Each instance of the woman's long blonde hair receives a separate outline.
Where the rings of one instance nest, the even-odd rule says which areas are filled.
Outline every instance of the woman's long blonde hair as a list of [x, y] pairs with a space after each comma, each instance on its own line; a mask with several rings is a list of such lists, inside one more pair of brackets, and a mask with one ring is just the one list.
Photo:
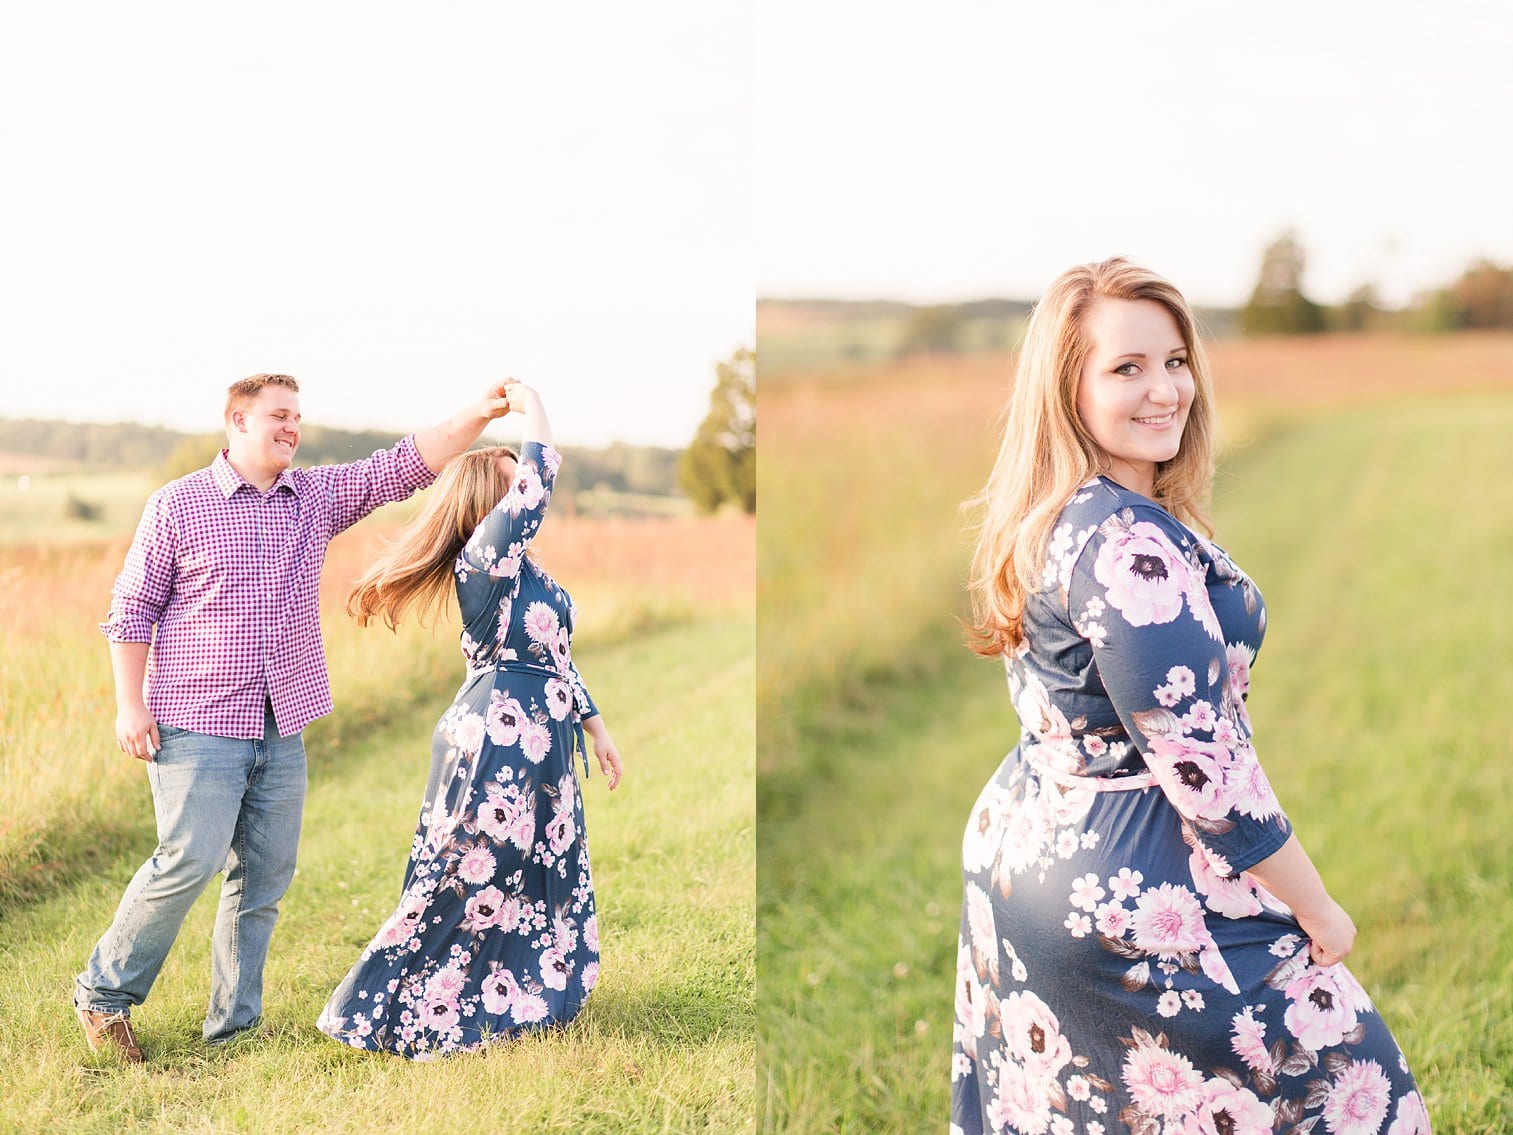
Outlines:
[[1092, 345], [1084, 326], [1086, 313], [1097, 299], [1149, 300], [1162, 304], [1173, 315], [1187, 351], [1195, 391], [1177, 456], [1157, 465], [1152, 498], [1175, 516], [1212, 534], [1203, 508], [1212, 484], [1216, 427], [1210, 373], [1192, 313], [1182, 295], [1167, 281], [1121, 257], [1071, 268], [1054, 281], [1032, 312], [1002, 416], [1002, 438], [996, 462], [984, 490], [965, 506], [978, 514], [977, 539], [969, 580], [974, 614], [968, 644], [981, 655], [996, 656], [1022, 643], [1026, 596], [1040, 588], [1048, 540], [1059, 514], [1078, 487], [1108, 468], [1108, 456], [1090, 435], [1076, 408], [1078, 384]]
[[347, 611], [361, 626], [378, 617], [393, 630], [407, 609], [415, 605], [420, 623], [437, 614], [451, 591], [454, 561], [478, 525], [508, 492], [512, 478], [500, 468], [499, 458], [506, 455], [518, 461], [518, 452], [507, 446], [491, 446], [466, 452], [445, 465], [416, 517], [398, 538], [387, 546], [370, 569], [357, 581], [348, 597]]

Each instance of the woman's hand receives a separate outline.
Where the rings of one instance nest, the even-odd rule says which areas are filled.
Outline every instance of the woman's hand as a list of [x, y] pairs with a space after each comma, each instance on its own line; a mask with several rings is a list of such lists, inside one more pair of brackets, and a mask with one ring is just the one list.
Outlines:
[[503, 382], [500, 387], [508, 403], [507, 413], [515, 412], [526, 413], [532, 408], [537, 408], [541, 406], [540, 396], [536, 389], [510, 377]]
[[475, 408], [478, 417], [486, 422], [500, 418], [512, 412], [515, 408], [510, 401], [509, 394], [512, 385], [519, 385], [511, 378], [490, 385]]
[[584, 720], [584, 727], [593, 743], [596, 758], [603, 774], [607, 777], [609, 790], [613, 791], [619, 783], [622, 773], [622, 764], [618, 750], [598, 713]]
[[1301, 927], [1310, 939], [1309, 956], [1317, 965], [1330, 966], [1339, 962], [1351, 952], [1357, 931], [1352, 919], [1338, 903], [1330, 899], [1320, 910], [1309, 915], [1295, 914]]

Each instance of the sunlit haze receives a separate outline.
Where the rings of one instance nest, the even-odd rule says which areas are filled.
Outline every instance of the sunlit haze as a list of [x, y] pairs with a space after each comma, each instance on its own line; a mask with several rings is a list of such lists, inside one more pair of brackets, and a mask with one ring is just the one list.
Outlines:
[[9, 5], [0, 35], [0, 136], [8, 172], [0, 186], [0, 301], [5, 309], [0, 416], [140, 421], [194, 430], [218, 429], [226, 384], [260, 370], [295, 374], [307, 423], [405, 430], [433, 423], [506, 375], [537, 385], [564, 442], [685, 444], [706, 411], [716, 363], [752, 340], [750, 20], [742, 8], [693, 2], [497, 4], [468, 0], [443, 6], [266, 3], [248, 7], [190, 3]]
[[1454, 280], [1476, 256], [1513, 263], [1513, 226], [1507, 203], [1513, 172], [1513, 87], [1508, 82], [1507, 45], [1513, 41], [1513, 7], [1461, 0], [1434, 5], [1234, 4], [1015, 4], [970, 0], [900, 6], [844, 1], [771, 0], [756, 23], [756, 282], [759, 296], [885, 297], [941, 302], [989, 295], [1033, 299], [1058, 272], [1074, 263], [1125, 253], [1168, 277], [1200, 304], [1241, 305], [1254, 284], [1265, 244], [1291, 226], [1310, 257], [1303, 286], [1317, 301], [1334, 303], [1367, 281], [1392, 305]]

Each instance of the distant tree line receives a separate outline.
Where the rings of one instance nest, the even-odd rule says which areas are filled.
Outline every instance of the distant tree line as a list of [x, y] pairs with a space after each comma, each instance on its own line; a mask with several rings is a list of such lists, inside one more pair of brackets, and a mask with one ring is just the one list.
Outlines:
[[[188, 434], [173, 430], [130, 423], [98, 424], [25, 419], [0, 419], [0, 452], [35, 456], [74, 462], [97, 471], [150, 469], [167, 481], [208, 465], [226, 442], [222, 432]], [[667, 496], [679, 495], [678, 466], [681, 449], [616, 443], [601, 447], [561, 446], [565, 459], [557, 486], [569, 494], [589, 488], [606, 488], [617, 492]], [[317, 426], [304, 427], [295, 464], [303, 466], [358, 460], [395, 443], [400, 435], [378, 431], [353, 431]]]
[[1319, 305], [1304, 293], [1302, 279], [1307, 257], [1296, 234], [1288, 230], [1264, 250], [1259, 279], [1245, 307], [1239, 313], [1239, 329], [1246, 335], [1305, 335], [1328, 331], [1351, 332], [1385, 329], [1434, 332], [1480, 329], [1513, 329], [1513, 269], [1484, 260], [1475, 261], [1449, 286], [1420, 294], [1407, 308], [1392, 310], [1383, 307], [1371, 282], [1362, 283], [1338, 306]]

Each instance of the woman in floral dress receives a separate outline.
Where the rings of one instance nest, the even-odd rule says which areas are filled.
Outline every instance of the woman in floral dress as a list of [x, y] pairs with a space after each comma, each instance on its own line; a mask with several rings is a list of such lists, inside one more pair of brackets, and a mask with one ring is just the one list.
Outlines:
[[565, 591], [537, 564], [528, 549], [542, 522], [560, 463], [539, 397], [533, 389], [512, 381], [507, 388], [508, 408], [526, 416], [521, 453], [498, 447], [467, 452], [444, 470], [420, 516], [355, 588], [348, 607], [361, 623], [380, 616], [392, 627], [412, 602], [423, 610], [455, 587], [463, 625], [461, 647], [468, 667], [466, 680], [435, 729], [430, 773], [398, 905], [328, 1001], [317, 1027], [342, 1043], [420, 1060], [475, 1049], [531, 1028], [567, 1022], [579, 1011], [598, 977], [599, 940], [574, 748], [585, 754], [583, 730], [593, 737], [596, 756], [613, 790], [620, 777], [620, 757], [570, 658], [573, 606]]
[[1430, 1130], [1425, 1106], [1394, 1037], [1342, 960], [1356, 932], [1303, 851], [1256, 757], [1245, 703], [1252, 661], [1264, 635], [1265, 609], [1256, 587], [1219, 547], [1198, 532], [1212, 473], [1213, 412], [1208, 370], [1186, 301], [1161, 278], [1118, 259], [1065, 272], [1034, 310], [1009, 400], [1001, 452], [984, 494], [973, 582], [979, 652], [1003, 659], [1023, 737], [979, 795], [964, 833], [964, 906], [956, 983], [951, 1132], [1072, 1135], [1422, 1135]]

